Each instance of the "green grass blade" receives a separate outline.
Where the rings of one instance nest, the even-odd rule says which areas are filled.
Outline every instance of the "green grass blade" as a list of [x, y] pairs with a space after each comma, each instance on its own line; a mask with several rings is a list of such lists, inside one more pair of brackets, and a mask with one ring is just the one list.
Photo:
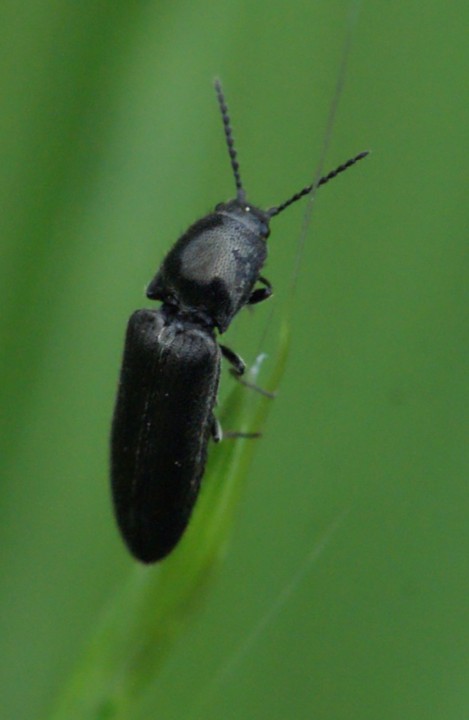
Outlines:
[[[246, 480], [252, 458], [259, 441], [252, 439], [228, 439], [212, 447], [200, 497], [188, 530], [177, 549], [161, 565], [150, 567], [136, 567], [126, 587], [113, 601], [77, 669], [74, 673], [50, 718], [54, 720], [76, 720], [83, 718], [94, 720], [115, 720], [131, 717], [130, 710], [150, 682], [157, 676], [158, 670], [189, 617], [205, 585], [222, 558]], [[243, 432], [256, 432], [262, 429], [273, 403], [273, 399], [237, 384], [223, 405], [220, 415], [224, 427]], [[273, 367], [265, 387], [270, 392], [276, 391], [284, 370], [289, 344], [288, 332], [283, 330]], [[246, 377], [255, 384], [262, 381], [260, 370], [263, 363], [260, 357]]]

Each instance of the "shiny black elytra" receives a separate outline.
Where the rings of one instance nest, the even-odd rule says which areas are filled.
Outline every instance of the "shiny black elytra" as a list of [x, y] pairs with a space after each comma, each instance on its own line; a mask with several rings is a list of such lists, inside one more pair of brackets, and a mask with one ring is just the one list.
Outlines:
[[[165, 557], [177, 545], [188, 523], [197, 498], [205, 466], [209, 439], [221, 440], [221, 431], [213, 413], [217, 395], [222, 355], [229, 361], [237, 375], [243, 375], [245, 364], [237, 354], [217, 342], [216, 332], [223, 333], [241, 308], [267, 299], [273, 293], [269, 281], [260, 274], [266, 259], [270, 219], [314, 189], [310, 184], [283, 203], [264, 211], [248, 203], [241, 180], [228, 112], [221, 85], [217, 79], [215, 86], [237, 190], [236, 199], [217, 205], [214, 211], [192, 225], [170, 250], [147, 290], [147, 297], [162, 303], [159, 309], [139, 309], [129, 319], [117, 398], [112, 427], [111, 450], [111, 481], [116, 519], [124, 540], [134, 557], [144, 563], [153, 563]], [[323, 185], [367, 155], [362, 152], [319, 180], [315, 187]]]

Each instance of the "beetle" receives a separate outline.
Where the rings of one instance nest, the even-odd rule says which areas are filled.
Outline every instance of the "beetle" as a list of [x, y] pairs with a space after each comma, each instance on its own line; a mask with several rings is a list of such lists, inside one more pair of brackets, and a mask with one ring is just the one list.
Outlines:
[[325, 184], [366, 156], [368, 152], [362, 152], [279, 205], [264, 211], [248, 202], [241, 178], [228, 110], [220, 81], [216, 79], [215, 88], [236, 187], [236, 197], [228, 202], [219, 203], [212, 212], [190, 226], [169, 251], [147, 289], [147, 298], [161, 302], [160, 308], [136, 310], [129, 320], [111, 434], [111, 482], [116, 520], [124, 540], [134, 557], [144, 563], [153, 563], [167, 556], [178, 543], [187, 526], [198, 495], [206, 461], [209, 439], [220, 441], [222, 433], [214, 414], [220, 375], [221, 357], [225, 356], [238, 378], [244, 373], [245, 364], [237, 354], [217, 340], [217, 335], [225, 332], [235, 316], [243, 307], [265, 301], [272, 293], [271, 283], [260, 274], [266, 258], [271, 219], [315, 188]]

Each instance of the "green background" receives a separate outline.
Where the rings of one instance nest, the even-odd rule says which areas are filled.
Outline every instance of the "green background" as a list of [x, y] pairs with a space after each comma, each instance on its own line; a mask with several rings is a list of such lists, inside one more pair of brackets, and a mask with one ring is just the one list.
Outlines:
[[[296, 290], [292, 348], [288, 370], [255, 457], [226, 559], [165, 666], [131, 717], [328, 720], [449, 720], [469, 717], [468, 597], [467, 386], [464, 364], [465, 341], [464, 252], [467, 232], [468, 4], [401, 0], [363, 3], [326, 164], [328, 170], [366, 147], [374, 154], [318, 194]], [[3, 3], [0, 9], [0, 348], [1, 352], [0, 569], [1, 716], [17, 720], [41, 718], [70, 673], [103, 608], [133, 570], [114, 527], [107, 489], [108, 434], [126, 321], [132, 310], [145, 304], [144, 289], [165, 251], [191, 222], [234, 191], [211, 83], [216, 74], [223, 79], [234, 127], [244, 181], [251, 201], [264, 207], [278, 203], [315, 178], [351, 8], [346, 2], [240, 2], [39, 1]], [[225, 340], [251, 363], [266, 327], [272, 337], [290, 287], [305, 206], [303, 201], [273, 221], [266, 274], [276, 289], [271, 304], [240, 314]]]

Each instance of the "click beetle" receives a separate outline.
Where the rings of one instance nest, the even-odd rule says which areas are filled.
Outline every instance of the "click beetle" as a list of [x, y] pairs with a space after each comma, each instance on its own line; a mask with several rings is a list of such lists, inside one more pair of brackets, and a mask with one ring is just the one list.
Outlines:
[[236, 186], [236, 197], [215, 207], [214, 211], [196, 222], [181, 236], [166, 256], [147, 289], [147, 298], [161, 302], [160, 308], [136, 310], [129, 320], [111, 435], [111, 482], [116, 520], [124, 540], [134, 557], [144, 563], [152, 563], [162, 559], [174, 549], [186, 529], [199, 491], [207, 456], [208, 441], [221, 439], [221, 430], [214, 416], [222, 355], [227, 359], [239, 377], [243, 374], [246, 365], [237, 354], [217, 341], [217, 335], [225, 332], [241, 308], [266, 300], [272, 293], [271, 283], [260, 274], [266, 259], [270, 220], [290, 205], [347, 169], [366, 156], [368, 152], [362, 152], [279, 205], [264, 211], [248, 202], [241, 178], [228, 111], [220, 82], [216, 79], [215, 87]]

